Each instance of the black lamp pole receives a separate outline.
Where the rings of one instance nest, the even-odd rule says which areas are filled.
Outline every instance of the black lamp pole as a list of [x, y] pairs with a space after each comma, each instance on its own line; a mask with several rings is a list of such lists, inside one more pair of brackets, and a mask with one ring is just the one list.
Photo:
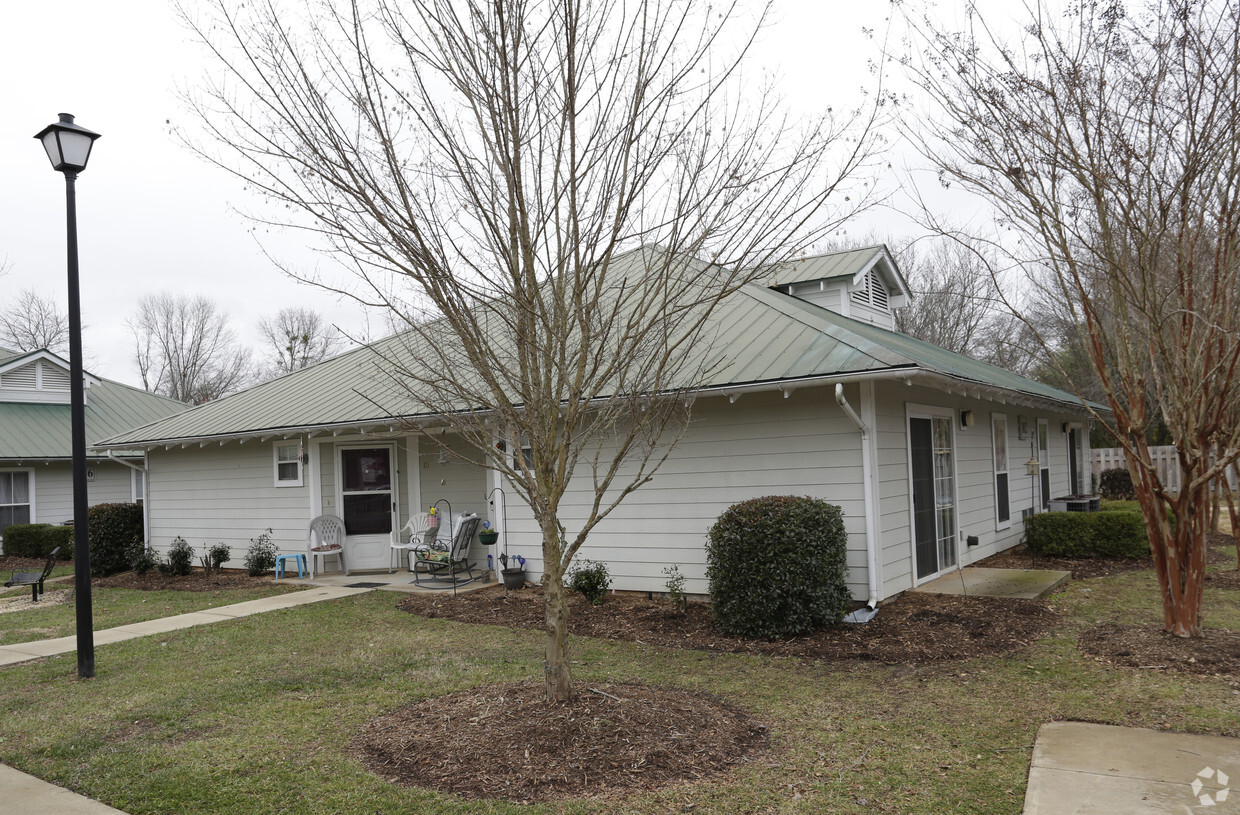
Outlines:
[[64, 173], [66, 184], [68, 283], [71, 383], [71, 430], [73, 465], [74, 556], [78, 674], [83, 679], [95, 677], [95, 670], [88, 534], [88, 513], [86, 447], [84, 420], [84, 392], [80, 308], [75, 182], [79, 172], [85, 168], [93, 142], [99, 135], [74, 124], [72, 115], [61, 113], [58, 123], [49, 126], [35, 136], [43, 142], [54, 169]]

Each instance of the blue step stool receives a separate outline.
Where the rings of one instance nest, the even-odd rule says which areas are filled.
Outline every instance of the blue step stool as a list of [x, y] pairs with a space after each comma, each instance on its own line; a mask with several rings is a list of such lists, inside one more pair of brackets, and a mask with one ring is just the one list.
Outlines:
[[281, 579], [284, 575], [286, 562], [290, 560], [296, 561], [298, 572], [298, 577], [303, 578], [308, 568], [306, 554], [285, 554], [276, 556], [275, 571], [275, 579]]

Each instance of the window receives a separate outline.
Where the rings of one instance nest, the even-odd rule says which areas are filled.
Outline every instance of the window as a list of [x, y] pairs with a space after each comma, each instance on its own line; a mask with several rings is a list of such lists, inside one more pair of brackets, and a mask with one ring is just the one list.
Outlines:
[[1010, 525], [1010, 507], [1007, 436], [1007, 421], [1005, 415], [995, 414], [992, 418], [992, 424], [997, 528], [1004, 528]]
[[28, 471], [0, 472], [0, 529], [15, 524], [27, 524], [32, 522], [32, 474]]
[[131, 494], [133, 503], [140, 503], [144, 501], [145, 495], [145, 476], [146, 474], [144, 470], [131, 469]]
[[274, 447], [275, 473], [275, 487], [294, 487], [302, 485], [302, 471], [301, 448], [299, 443], [277, 443]]

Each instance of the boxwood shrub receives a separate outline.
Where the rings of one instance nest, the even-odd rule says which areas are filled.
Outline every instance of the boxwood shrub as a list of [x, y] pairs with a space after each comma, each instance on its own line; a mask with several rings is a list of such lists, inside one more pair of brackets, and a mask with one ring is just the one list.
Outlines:
[[802, 635], [841, 622], [852, 599], [846, 584], [846, 538], [841, 509], [817, 498], [789, 496], [767, 496], [738, 503], [723, 512], [708, 532], [707, 567], [713, 618], [725, 633], [753, 638], [779, 639]]
[[58, 559], [67, 560], [72, 558], [73, 542], [73, 527], [39, 523], [11, 525], [3, 529], [0, 534], [3, 538], [3, 551], [6, 556], [36, 558], [46, 558], [55, 547], [61, 547]]
[[1103, 499], [1116, 500], [1135, 500], [1136, 495], [1131, 475], [1126, 468], [1115, 468], [1102, 471], [1099, 478], [1099, 494]]
[[98, 504], [89, 508], [88, 517], [90, 560], [91, 573], [95, 576], [105, 576], [131, 569], [134, 560], [145, 548], [142, 504], [117, 502]]
[[1096, 557], [1123, 559], [1148, 557], [1150, 553], [1148, 533], [1142, 513], [1129, 510], [1113, 510], [1094, 513], [1055, 512], [1038, 514], [1026, 520], [1026, 541], [1032, 553], [1053, 557], [1079, 558]]

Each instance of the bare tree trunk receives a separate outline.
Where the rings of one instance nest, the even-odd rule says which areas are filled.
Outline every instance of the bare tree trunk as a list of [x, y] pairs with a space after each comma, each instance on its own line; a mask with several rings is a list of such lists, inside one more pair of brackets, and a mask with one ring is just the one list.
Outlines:
[[544, 530], [544, 579], [546, 640], [545, 669], [545, 689], [547, 702], [565, 702], [573, 697], [573, 689], [567, 651], [568, 641], [569, 611], [563, 581], [562, 554], [563, 542], [557, 530]]
[[[1223, 497], [1226, 501], [1228, 509], [1230, 528], [1236, 550], [1237, 560], [1236, 570], [1240, 571], [1240, 508], [1238, 508], [1234, 493], [1227, 472], [1223, 473], [1222, 480]], [[1234, 466], [1228, 469], [1240, 479], [1240, 469]]]

